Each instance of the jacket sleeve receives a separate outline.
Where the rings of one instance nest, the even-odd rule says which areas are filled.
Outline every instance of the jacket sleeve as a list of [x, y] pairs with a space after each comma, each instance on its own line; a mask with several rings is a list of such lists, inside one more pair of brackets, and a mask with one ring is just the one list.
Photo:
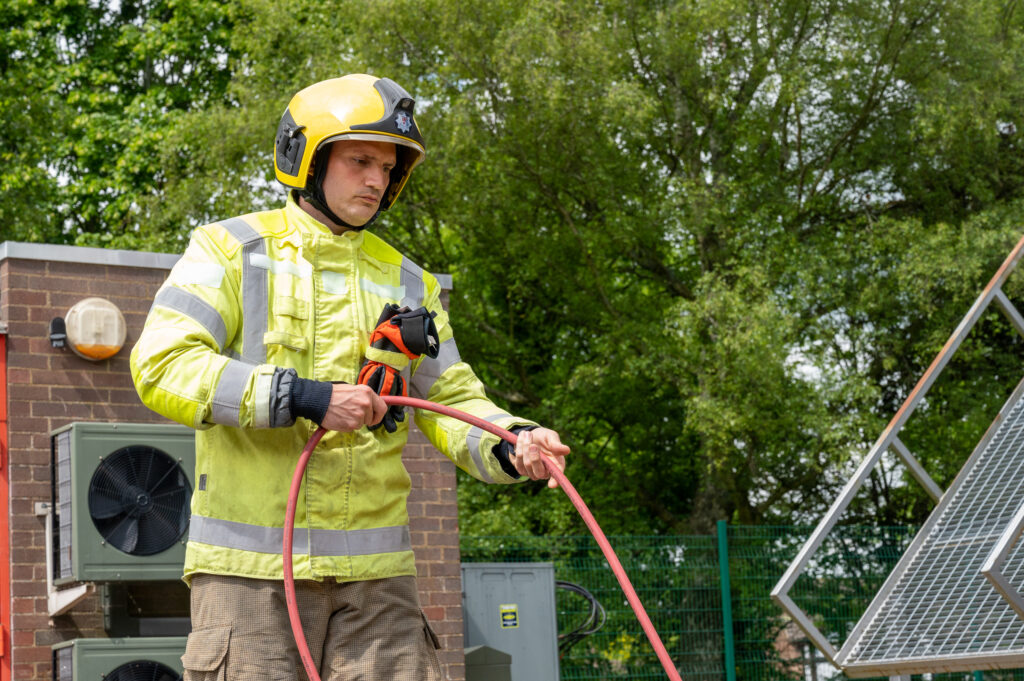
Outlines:
[[[468, 413], [507, 429], [517, 426], [538, 425], [531, 421], [516, 417], [501, 409], [488, 399], [483, 385], [468, 364], [461, 361], [447, 313], [441, 306], [439, 299], [440, 287], [434, 279], [429, 277], [426, 307], [437, 314], [435, 321], [440, 342], [440, 348], [437, 358], [424, 357], [414, 362], [410, 390], [411, 396], [436, 402]], [[424, 410], [416, 410], [415, 422], [434, 445], [464, 471], [484, 482], [506, 484], [524, 481], [529, 478], [515, 479], [503, 471], [491, 449], [501, 441], [497, 436], [453, 418]]]
[[132, 351], [130, 365], [134, 384], [143, 403], [163, 416], [193, 428], [204, 429], [216, 424], [255, 428], [289, 425], [293, 421], [288, 402], [288, 393], [295, 374], [270, 365], [244, 361], [232, 347], [242, 325], [240, 290], [242, 250], [216, 225], [199, 228], [195, 231], [187, 249], [157, 293], [141, 334]]

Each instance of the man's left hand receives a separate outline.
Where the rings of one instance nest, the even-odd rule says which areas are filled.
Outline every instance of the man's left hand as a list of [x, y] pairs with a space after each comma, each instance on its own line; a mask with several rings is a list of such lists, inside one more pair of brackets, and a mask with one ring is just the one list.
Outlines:
[[558, 486], [557, 482], [550, 474], [544, 462], [543, 457], [550, 458], [563, 472], [565, 468], [565, 456], [570, 453], [570, 448], [562, 443], [557, 432], [546, 428], [521, 431], [518, 435], [512, 462], [518, 472], [534, 480], [548, 479], [548, 488], [554, 488]]

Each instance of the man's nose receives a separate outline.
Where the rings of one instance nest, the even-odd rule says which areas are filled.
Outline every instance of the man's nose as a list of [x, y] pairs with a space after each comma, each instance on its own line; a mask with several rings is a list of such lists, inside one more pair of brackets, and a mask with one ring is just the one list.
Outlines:
[[376, 166], [369, 170], [366, 180], [367, 185], [378, 189], [382, 191], [387, 185], [389, 181], [389, 172], [382, 166]]

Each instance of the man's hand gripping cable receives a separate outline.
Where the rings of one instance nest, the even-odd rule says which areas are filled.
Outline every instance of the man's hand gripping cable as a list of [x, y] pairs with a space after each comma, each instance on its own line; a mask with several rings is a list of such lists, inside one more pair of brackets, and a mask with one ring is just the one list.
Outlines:
[[[680, 676], [614, 551], [592, 514], [578, 493], [558, 467], [545, 456], [545, 465], [581, 516], [603, 552], [670, 681], [681, 681]], [[326, 431], [319, 427], [308, 442], [297, 463], [290, 490], [286, 511], [283, 542], [284, 583], [289, 618], [303, 664], [311, 681], [322, 681], [310, 654], [302, 628], [297, 606], [293, 572], [292, 551], [295, 513], [300, 486], [309, 458]], [[389, 406], [418, 408], [432, 411], [464, 421], [498, 436], [514, 445], [517, 439], [513, 433], [459, 410], [424, 400], [401, 396], [382, 396]]]

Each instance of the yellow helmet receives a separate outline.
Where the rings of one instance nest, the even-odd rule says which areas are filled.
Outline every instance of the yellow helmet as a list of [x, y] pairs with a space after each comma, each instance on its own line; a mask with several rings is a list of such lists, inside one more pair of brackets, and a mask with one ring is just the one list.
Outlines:
[[[352, 139], [396, 143], [396, 167], [391, 171], [390, 182], [381, 200], [380, 210], [386, 210], [393, 204], [405, 185], [413, 169], [425, 156], [424, 143], [413, 115], [414, 101], [409, 93], [392, 80], [364, 74], [353, 74], [320, 82], [305, 88], [293, 96], [279, 123], [275, 143], [274, 165], [277, 179], [287, 187], [297, 190], [321, 210], [319, 203], [325, 204], [321, 185], [326, 167], [326, 154], [332, 142], [342, 139]], [[334, 220], [334, 215], [328, 210], [326, 214]]]

